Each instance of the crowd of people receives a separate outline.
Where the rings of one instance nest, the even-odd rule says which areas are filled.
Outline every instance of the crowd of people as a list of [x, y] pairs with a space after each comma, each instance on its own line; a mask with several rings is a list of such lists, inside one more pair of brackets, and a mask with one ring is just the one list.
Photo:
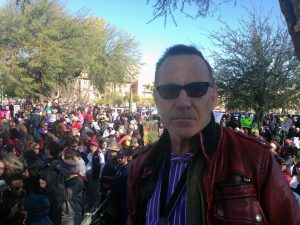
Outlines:
[[[220, 122], [223, 127], [228, 127], [235, 130], [237, 132], [246, 134], [265, 141], [270, 144], [270, 149], [275, 158], [279, 164], [284, 176], [292, 189], [297, 200], [300, 206], [300, 159], [299, 161], [300, 154], [298, 152], [300, 149], [299, 145], [300, 133], [300, 117], [296, 116], [288, 115], [279, 115], [269, 114], [264, 117], [262, 126], [258, 129], [257, 129], [255, 121], [247, 127], [243, 127], [241, 123], [241, 117], [233, 114], [226, 114], [221, 118]], [[288, 131], [282, 129], [281, 125], [285, 119], [290, 119], [292, 122]]]
[[0, 182], [1, 186], [0, 211], [0, 225], [35, 225], [59, 225], [80, 225], [85, 213], [96, 211], [103, 201], [110, 199], [105, 209], [107, 224], [126, 224], [127, 215], [126, 198], [126, 185], [129, 163], [135, 150], [144, 144], [143, 139], [143, 125], [141, 117], [126, 110], [122, 112], [105, 107], [92, 106], [88, 107], [76, 107], [47, 104], [27, 105], [17, 112], [13, 111], [13, 106], [10, 102], [0, 110], [0, 122], [1, 126], [0, 139]]
[[[63, 107], [49, 103], [26, 106], [14, 113], [13, 104], [9, 103], [4, 107], [0, 109], [0, 122], [1, 126], [0, 139], [0, 225], [37, 225], [80, 225], [86, 212], [95, 212], [101, 203], [110, 199], [105, 209], [106, 224], [126, 224], [128, 213], [126, 199], [128, 170], [133, 156], [137, 149], [144, 144], [143, 119], [138, 115], [125, 110], [124, 112], [113, 110], [108, 107], [91, 106], [85, 107]], [[300, 137], [300, 120], [293, 120], [289, 133], [281, 130], [279, 117], [271, 114], [265, 117], [263, 125], [258, 131], [242, 127], [239, 118], [226, 113], [221, 120], [221, 126], [231, 128], [240, 133], [244, 133], [269, 142], [273, 153], [300, 204], [300, 162], [297, 162], [297, 148], [293, 141]], [[163, 123], [159, 122], [159, 129], [163, 130]]]

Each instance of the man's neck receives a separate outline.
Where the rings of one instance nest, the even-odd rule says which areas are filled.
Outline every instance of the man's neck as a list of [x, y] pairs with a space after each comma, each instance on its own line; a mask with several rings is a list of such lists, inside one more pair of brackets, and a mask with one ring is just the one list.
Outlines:
[[187, 153], [191, 150], [191, 138], [187, 139], [179, 139], [170, 135], [171, 143], [171, 151], [176, 154], [183, 155]]

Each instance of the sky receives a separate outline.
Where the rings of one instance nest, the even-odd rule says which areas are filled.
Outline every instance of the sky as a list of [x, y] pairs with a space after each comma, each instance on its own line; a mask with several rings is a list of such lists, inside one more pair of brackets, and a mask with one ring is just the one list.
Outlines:
[[[279, 0], [237, 0], [235, 5], [234, 0], [218, 7], [213, 7], [213, 13], [205, 18], [192, 19], [177, 11], [174, 15], [177, 25], [176, 27], [171, 18], [168, 19], [165, 27], [164, 24], [164, 18], [158, 18], [153, 21], [148, 23], [153, 17], [153, 10], [152, 5], [157, 1], [153, 0], [147, 4], [147, 0], [68, 0], [65, 4], [70, 13], [80, 9], [89, 10], [89, 15], [102, 17], [107, 22], [114, 25], [133, 36], [138, 43], [142, 54], [142, 60], [143, 65], [139, 79], [139, 86], [148, 83], [153, 82], [154, 76], [155, 64], [166, 48], [179, 43], [198, 46], [203, 52], [204, 56], [209, 56], [210, 52], [213, 47], [210, 41], [209, 32], [216, 31], [222, 26], [221, 20], [233, 27], [238, 27], [238, 21], [247, 15], [244, 7], [249, 8], [263, 8], [264, 12], [272, 10], [272, 18], [280, 18], [281, 14], [279, 4]], [[195, 7], [191, 7], [186, 10], [194, 16], [196, 11]]]
[[[261, 7], [264, 11], [268, 11], [272, 10], [272, 18], [279, 19], [281, 15], [279, 4], [279, 0], [233, 0], [218, 7], [213, 7], [213, 13], [205, 18], [192, 19], [179, 12], [174, 13], [177, 26], [173, 23], [172, 18], [168, 18], [166, 26], [164, 26], [164, 18], [158, 18], [153, 21], [148, 23], [153, 17], [153, 10], [152, 6], [157, 0], [149, 0], [148, 5], [146, 0], [65, 0], [63, 1], [69, 13], [74, 13], [79, 10], [87, 11], [88, 15], [100, 17], [110, 24], [114, 25], [119, 29], [131, 35], [139, 44], [139, 48], [142, 55], [141, 61], [143, 64], [139, 78], [139, 90], [141, 90], [141, 85], [148, 83], [153, 82], [155, 66], [156, 62], [165, 50], [167, 48], [175, 44], [182, 44], [195, 45], [201, 49], [205, 57], [210, 56], [210, 50], [214, 48], [209, 37], [209, 33], [215, 31], [219, 30], [222, 24], [219, 20], [223, 21], [232, 27], [237, 27], [239, 20], [247, 16], [246, 11], [244, 7], [251, 9], [253, 6], [257, 9]], [[186, 10], [193, 15], [197, 12], [195, 7], [191, 7]], [[5, 0], [0, 0], [0, 3]]]

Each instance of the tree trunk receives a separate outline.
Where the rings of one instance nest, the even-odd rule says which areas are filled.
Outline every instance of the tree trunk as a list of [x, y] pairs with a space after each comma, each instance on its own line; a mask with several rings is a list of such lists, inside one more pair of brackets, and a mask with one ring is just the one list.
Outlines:
[[295, 33], [294, 25], [296, 24], [297, 18], [297, 17], [294, 12], [294, 8], [299, 7], [300, 1], [297, 2], [299, 3], [294, 3], [299, 5], [294, 7], [290, 0], [279, 0], [281, 10], [286, 20], [288, 28], [288, 31], [291, 37], [292, 41], [294, 45], [295, 51], [298, 58], [300, 61], [300, 31], [296, 32]]

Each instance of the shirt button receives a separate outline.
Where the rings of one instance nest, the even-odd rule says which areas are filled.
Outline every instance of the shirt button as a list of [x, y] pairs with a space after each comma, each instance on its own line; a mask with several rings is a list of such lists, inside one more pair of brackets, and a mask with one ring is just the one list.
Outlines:
[[262, 220], [262, 216], [259, 214], [257, 214], [255, 218], [257, 222], [261, 222]]
[[217, 213], [221, 218], [222, 216], [223, 218], [224, 214], [223, 210], [218, 209], [217, 212]]

